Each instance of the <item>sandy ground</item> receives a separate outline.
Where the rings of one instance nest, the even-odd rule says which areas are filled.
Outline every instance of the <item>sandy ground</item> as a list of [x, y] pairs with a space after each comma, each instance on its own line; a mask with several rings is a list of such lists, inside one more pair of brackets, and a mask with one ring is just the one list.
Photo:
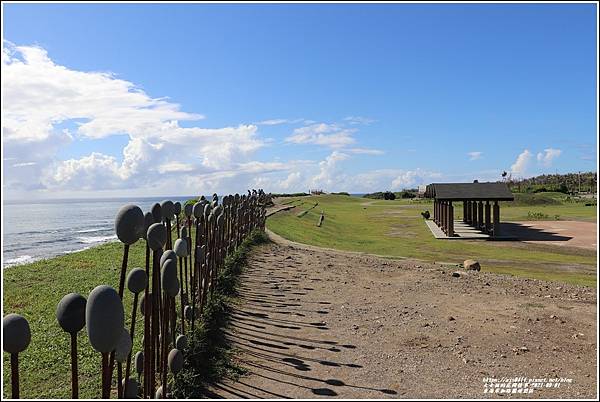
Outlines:
[[212, 388], [214, 398], [310, 398], [327, 397], [350, 398], [482, 398], [492, 396], [484, 392], [484, 377], [523, 377], [545, 379], [561, 377], [573, 381], [563, 383], [557, 388], [538, 388], [531, 394], [500, 394], [506, 397], [569, 398], [592, 398], [596, 396], [596, 289], [514, 278], [484, 272], [461, 272], [459, 277], [452, 276], [453, 270], [443, 266], [408, 260], [394, 261], [371, 256], [303, 246], [272, 235], [274, 242], [261, 246], [254, 251], [243, 279], [240, 305], [235, 309], [228, 335], [238, 352], [239, 364], [249, 372], [237, 381], [226, 381]]
[[597, 250], [597, 224], [594, 222], [570, 221], [527, 221], [514, 223], [527, 229], [518, 231], [515, 234], [522, 240], [530, 243], [549, 244], [560, 246], [574, 247], [583, 248], [591, 250]]

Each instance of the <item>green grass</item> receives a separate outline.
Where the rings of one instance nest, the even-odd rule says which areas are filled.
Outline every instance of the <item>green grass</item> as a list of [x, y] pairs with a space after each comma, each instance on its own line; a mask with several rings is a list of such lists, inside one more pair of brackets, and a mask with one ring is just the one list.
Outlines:
[[[533, 278], [592, 286], [596, 286], [596, 252], [586, 250], [520, 242], [446, 241], [434, 239], [419, 213], [427, 209], [432, 210], [432, 204], [427, 201], [416, 202], [404, 200], [387, 201], [350, 197], [326, 195], [309, 197], [305, 202], [318, 202], [326, 217], [322, 227], [315, 226], [319, 213], [313, 210], [302, 219], [297, 219], [294, 210], [278, 213], [270, 217], [267, 222], [268, 228], [288, 239], [308, 244], [345, 250], [365, 252], [399, 258], [405, 257], [440, 262], [461, 263], [468, 258], [478, 259], [482, 264], [484, 270]], [[501, 207], [502, 220], [527, 220], [527, 211], [542, 211], [552, 217], [559, 215], [564, 218], [592, 221], [596, 218], [595, 208], [570, 203], [548, 206], [531, 206]], [[462, 214], [460, 203], [455, 209], [459, 218]]]
[[[27, 350], [20, 355], [20, 386], [22, 398], [70, 398], [70, 372], [69, 337], [58, 325], [55, 315], [56, 307], [61, 298], [68, 293], [75, 292], [87, 297], [92, 289], [101, 284], [106, 284], [117, 289], [123, 248], [122, 243], [110, 243], [83, 251], [33, 263], [4, 269], [4, 277], [3, 314], [14, 312], [23, 315], [29, 321], [32, 335], [31, 343]], [[101, 397], [100, 386], [101, 355], [92, 349], [84, 329], [78, 334], [80, 391], [80, 398], [97, 398]], [[145, 242], [139, 241], [130, 248], [129, 259], [129, 267], [144, 267], [145, 255]], [[8, 356], [4, 353], [4, 397], [10, 396], [10, 369]], [[124, 299], [127, 329], [129, 327], [133, 296], [130, 292], [126, 292]], [[143, 318], [138, 311], [136, 323], [136, 334], [143, 329]], [[140, 337], [135, 335], [134, 354], [140, 349]]]
[[[3, 276], [4, 293], [3, 298], [3, 315], [14, 312], [22, 315], [29, 321], [32, 335], [31, 342], [27, 350], [20, 354], [20, 384], [21, 398], [70, 398], [71, 387], [70, 376], [70, 347], [69, 336], [61, 330], [56, 320], [55, 313], [57, 304], [64, 295], [75, 292], [87, 297], [92, 289], [103, 284], [118, 288], [119, 277], [123, 248], [121, 243], [115, 242], [106, 244], [83, 251], [50, 259], [4, 269]], [[101, 394], [101, 355], [93, 350], [89, 343], [85, 329], [78, 334], [79, 388], [79, 398], [99, 398]], [[130, 247], [128, 269], [145, 266], [145, 242], [139, 241]], [[143, 330], [143, 316], [137, 311], [133, 355], [141, 349], [141, 334]], [[9, 356], [3, 352], [3, 364], [4, 372], [3, 381], [5, 398], [10, 396], [10, 373]], [[124, 300], [126, 320], [126, 329], [130, 329], [133, 295], [126, 290]]]

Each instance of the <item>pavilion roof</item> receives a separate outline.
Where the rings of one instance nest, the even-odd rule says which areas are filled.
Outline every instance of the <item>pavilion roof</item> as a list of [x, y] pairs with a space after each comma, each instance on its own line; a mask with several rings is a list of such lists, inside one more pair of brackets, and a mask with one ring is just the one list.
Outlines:
[[502, 182], [489, 182], [485, 183], [433, 183], [427, 186], [425, 193], [425, 197], [441, 200], [456, 201], [465, 200], [486, 201], [484, 200], [497, 201], [510, 201], [514, 200], [514, 196], [506, 184]]

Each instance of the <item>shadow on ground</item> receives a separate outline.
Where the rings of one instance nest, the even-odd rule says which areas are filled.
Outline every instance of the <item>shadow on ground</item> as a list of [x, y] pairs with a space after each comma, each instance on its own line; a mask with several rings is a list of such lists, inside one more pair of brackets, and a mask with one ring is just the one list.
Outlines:
[[238, 362], [248, 373], [235, 382], [227, 380], [213, 386], [206, 396], [210, 398], [279, 398], [346, 397], [348, 390], [365, 391], [359, 395], [375, 398], [392, 397], [398, 393], [392, 389], [376, 388], [350, 380], [361, 377], [356, 371], [365, 369], [359, 362], [344, 359], [345, 352], [357, 349], [353, 344], [329, 335], [329, 327], [323, 319], [327, 317], [330, 300], [316, 300], [310, 296], [314, 287], [302, 285], [300, 280], [305, 268], [293, 264], [288, 257], [267, 254], [262, 258], [257, 258], [244, 274], [239, 292], [240, 304], [231, 312], [230, 325], [225, 334], [238, 352]]

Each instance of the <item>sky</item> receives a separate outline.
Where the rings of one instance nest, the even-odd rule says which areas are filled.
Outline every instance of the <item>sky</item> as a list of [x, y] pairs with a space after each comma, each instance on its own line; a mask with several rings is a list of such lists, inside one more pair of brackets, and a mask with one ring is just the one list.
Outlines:
[[497, 181], [505, 170], [514, 177], [596, 170], [597, 127], [596, 4], [25, 4], [3, 4], [2, 102], [2, 147], [3, 195], [4, 199], [179, 195], [242, 192], [251, 187], [271, 192], [292, 192], [318, 189], [356, 193], [412, 188], [433, 182]]

